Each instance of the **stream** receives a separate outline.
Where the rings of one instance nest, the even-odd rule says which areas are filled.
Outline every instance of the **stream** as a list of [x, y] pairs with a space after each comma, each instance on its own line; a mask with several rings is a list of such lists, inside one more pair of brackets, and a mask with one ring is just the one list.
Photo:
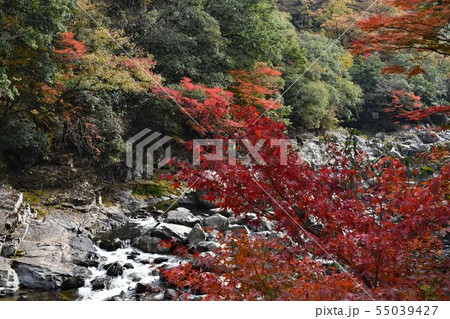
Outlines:
[[[162, 266], [170, 267], [175, 266], [181, 261], [179, 257], [170, 255], [154, 254], [142, 252], [138, 249], [131, 246], [131, 241], [126, 241], [126, 247], [113, 251], [107, 251], [95, 246], [98, 256], [100, 256], [100, 263], [98, 267], [90, 267], [89, 270], [92, 274], [85, 280], [85, 286], [78, 289], [78, 300], [108, 300], [119, 295], [121, 300], [134, 300], [135, 290], [137, 283], [141, 284], [141, 287], [150, 284], [157, 284], [160, 279], [157, 269]], [[107, 275], [107, 269], [106, 265], [115, 264], [125, 265], [129, 268], [124, 267], [123, 274], [116, 277], [111, 277]], [[141, 228], [150, 229], [154, 227], [156, 223], [155, 218], [149, 217], [150, 218], [134, 220], [133, 223], [137, 223]], [[105, 279], [105, 288], [95, 290], [91, 282], [98, 279], [102, 280]], [[156, 258], [166, 261], [155, 263]], [[161, 296], [157, 296], [154, 298], [163, 297], [164, 291]]]

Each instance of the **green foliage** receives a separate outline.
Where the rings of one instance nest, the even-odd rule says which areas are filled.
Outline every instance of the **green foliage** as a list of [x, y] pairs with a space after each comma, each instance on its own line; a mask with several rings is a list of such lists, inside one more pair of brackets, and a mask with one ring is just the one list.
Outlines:
[[17, 116], [9, 119], [9, 121], [0, 127], [0, 152], [4, 154], [4, 157], [10, 165], [17, 167], [27, 161], [33, 161], [48, 153], [49, 149], [49, 141], [46, 135], [42, 131], [38, 129], [36, 125], [28, 119]]
[[[394, 56], [383, 56], [376, 53], [367, 57], [358, 56], [350, 71], [354, 82], [361, 86], [364, 92], [365, 108], [369, 110], [380, 110], [391, 102], [390, 94], [394, 90], [403, 90], [421, 96], [422, 100], [425, 105], [433, 105], [448, 104], [450, 100], [449, 91], [450, 81], [448, 75], [450, 71], [450, 62], [445, 59], [439, 58], [435, 55], [431, 55], [423, 59], [417, 60], [417, 57], [410, 54], [401, 54]], [[382, 70], [392, 66], [404, 70], [409, 70], [415, 67], [419, 63], [424, 72], [413, 76], [409, 77], [407, 73], [394, 73]]]
[[215, 19], [204, 10], [204, 1], [192, 0], [175, 1], [171, 0], [155, 0], [147, 11], [141, 12], [128, 30], [136, 35], [135, 40], [139, 47], [153, 54], [158, 62], [157, 71], [173, 82], [177, 82], [184, 77], [189, 77], [197, 81], [202, 81], [208, 83], [219, 83], [227, 80], [226, 71], [230, 66], [225, 51], [225, 39], [222, 37], [220, 27]]
[[330, 106], [330, 94], [327, 83], [320, 81], [303, 81], [299, 87], [289, 96], [289, 98], [298, 102], [293, 106], [292, 121], [297, 124], [308, 129], [330, 128], [335, 122], [335, 112]]
[[138, 5], [134, 2], [113, 5], [104, 0], [110, 15], [122, 23], [129, 36], [133, 38], [138, 47], [153, 54], [158, 62], [156, 70], [171, 82], [178, 82], [184, 77], [189, 77], [195, 82], [200, 82], [210, 85], [228, 86], [232, 81], [227, 72], [232, 69], [245, 69], [253, 67], [256, 61], [262, 61], [274, 66], [290, 66], [301, 67], [304, 63], [304, 57], [298, 43], [294, 27], [290, 24], [288, 15], [279, 11], [276, 0], [228, 0], [224, 1], [214, 0], [156, 0], [146, 5]]
[[138, 184], [134, 186], [133, 191], [132, 191], [134, 195], [146, 197], [155, 197], [155, 198], [164, 196], [168, 196], [174, 194], [175, 190], [174, 189], [168, 182], [164, 181], [158, 181], [156, 182], [147, 182]]
[[335, 122], [336, 117], [342, 120], [346, 120], [350, 119], [353, 113], [357, 111], [362, 103], [362, 91], [360, 87], [351, 81], [350, 73], [348, 69], [352, 64], [352, 57], [338, 44], [332, 44], [334, 42], [322, 35], [314, 34], [302, 33], [300, 37], [301, 46], [305, 49], [307, 58], [310, 64], [309, 68], [305, 74], [294, 73], [289, 75], [288, 87], [292, 83], [297, 79], [299, 79], [285, 95], [285, 99], [287, 104], [292, 106], [293, 112], [292, 119], [294, 123], [311, 129], [328, 128]]
[[233, 68], [238, 69], [243, 69], [251, 67], [255, 61], [263, 61], [276, 66], [285, 65], [294, 65], [298, 67], [304, 65], [304, 59], [303, 54], [298, 44], [297, 37], [294, 27], [290, 24], [288, 15], [279, 11], [275, 0], [212, 0], [208, 1], [207, 10], [219, 22], [223, 37], [227, 39], [228, 43], [227, 50], [228, 55], [233, 59]]

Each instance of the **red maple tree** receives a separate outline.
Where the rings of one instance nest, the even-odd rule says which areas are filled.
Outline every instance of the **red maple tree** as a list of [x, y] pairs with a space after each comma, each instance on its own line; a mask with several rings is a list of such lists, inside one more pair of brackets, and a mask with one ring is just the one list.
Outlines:
[[[369, 299], [403, 299], [448, 298], [448, 281], [444, 273], [449, 261], [443, 256], [441, 232], [446, 231], [450, 209], [448, 205], [450, 170], [447, 155], [440, 157], [440, 169], [428, 180], [420, 182], [418, 176], [421, 170], [388, 155], [373, 162], [352, 148], [344, 149], [331, 145], [326, 165], [316, 166], [300, 161], [297, 153], [289, 147], [286, 161], [280, 161], [282, 145], [269, 143], [271, 139], [287, 139], [285, 125], [278, 120], [262, 116], [260, 107], [244, 103], [254, 99], [235, 99], [233, 94], [219, 88], [208, 88], [185, 80], [179, 89], [169, 89], [186, 114], [202, 120], [193, 124], [203, 136], [224, 139], [247, 139], [253, 145], [265, 140], [260, 146], [259, 154], [263, 162], [202, 161], [198, 167], [185, 163], [177, 177], [207, 194], [208, 198], [217, 200], [222, 208], [232, 210], [236, 216], [244, 217], [255, 213], [257, 223], [265, 218], [277, 222], [277, 230], [285, 234], [284, 243], [232, 236], [222, 241], [224, 246], [215, 258], [206, 261], [207, 265], [198, 267], [201, 258], [193, 263], [165, 272], [169, 281], [182, 287], [206, 293], [213, 299]], [[268, 259], [270, 267], [254, 266]], [[243, 154], [244, 148], [237, 146], [237, 154]]]
[[364, 31], [360, 36], [353, 44], [354, 50], [358, 53], [369, 53], [375, 51], [393, 51], [405, 49], [414, 49], [420, 51], [431, 51], [446, 56], [450, 55], [450, 39], [448, 36], [448, 30], [450, 11], [450, 1], [446, 0], [441, 1], [429, 0], [384, 0], [390, 10], [375, 13], [364, 19], [358, 22], [358, 26]]
[[391, 93], [392, 100], [389, 106], [383, 109], [384, 112], [392, 113], [398, 118], [407, 119], [405, 120], [418, 122], [422, 121], [427, 120], [431, 122], [430, 118], [435, 115], [440, 114], [448, 116], [450, 115], [450, 106], [441, 105], [437, 105], [428, 107], [424, 105], [421, 101], [421, 96], [416, 95], [412, 92], [406, 92], [403, 90], [393, 90]]

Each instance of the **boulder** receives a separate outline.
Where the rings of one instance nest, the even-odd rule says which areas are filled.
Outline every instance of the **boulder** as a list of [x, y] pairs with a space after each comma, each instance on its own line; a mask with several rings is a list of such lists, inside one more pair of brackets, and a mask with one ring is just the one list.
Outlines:
[[193, 245], [195, 245], [200, 242], [205, 240], [206, 239], [206, 235], [201, 226], [197, 223], [192, 229], [190, 233], [188, 234], [187, 238], [189, 243]]
[[234, 224], [229, 226], [226, 231], [229, 231], [235, 235], [236, 236], [242, 236], [247, 235], [251, 233], [249, 229], [246, 225], [238, 225]]
[[164, 293], [164, 298], [165, 300], [169, 300], [171, 301], [176, 299], [178, 295], [179, 294], [175, 291], [177, 290], [171, 289], [167, 289]]
[[156, 257], [153, 261], [154, 264], [160, 264], [168, 261], [169, 259], [169, 257]]
[[15, 270], [19, 278], [20, 283], [23, 288], [48, 290], [60, 288], [64, 281], [72, 276], [72, 270], [70, 266], [58, 262], [54, 263], [50, 260], [42, 259], [30, 260], [27, 262], [21, 258], [21, 260], [15, 262]]
[[424, 132], [419, 134], [419, 138], [425, 143], [435, 143], [439, 141], [440, 139], [438, 134], [434, 132]]
[[117, 277], [123, 275], [123, 272], [124, 268], [118, 263], [114, 263], [112, 264], [108, 264], [104, 266], [104, 270], [105, 268], [107, 271], [107, 275], [113, 277]]
[[93, 244], [91, 239], [83, 236], [77, 236], [69, 239], [70, 252], [69, 252], [72, 258], [72, 262], [77, 265], [85, 267], [92, 267], [98, 266], [99, 258], [96, 253], [96, 250]]
[[196, 207], [197, 206], [199, 205], [199, 201], [196, 195], [194, 194], [189, 194], [185, 196], [184, 196], [179, 200], [179, 204], [182, 205], [191, 207], [192, 206]]
[[151, 231], [151, 236], [157, 237], [163, 239], [169, 240], [171, 239], [175, 239], [183, 242], [187, 240], [187, 237], [191, 230], [191, 228], [186, 226], [168, 223], [161, 223]]
[[138, 292], [138, 294], [147, 292], [147, 286], [149, 285], [139, 282], [136, 285], [135, 290], [137, 294]]
[[196, 249], [200, 252], [214, 251], [218, 249], [221, 246], [217, 243], [212, 241], [201, 241], [203, 242], [199, 242], [196, 246]]
[[11, 268], [10, 264], [10, 260], [5, 258], [0, 257], [0, 295], [4, 294], [11, 295], [9, 294], [14, 294], [19, 288], [19, 280], [17, 275], [15, 271]]
[[199, 218], [195, 216], [188, 210], [173, 210], [168, 212], [164, 222], [168, 223], [177, 224], [191, 227], [200, 222]]
[[125, 248], [125, 245], [123, 241], [118, 238], [116, 238], [112, 240], [106, 240], [100, 241], [99, 247], [107, 251], [115, 251], [122, 248]]
[[419, 153], [426, 152], [428, 152], [431, 148], [431, 146], [427, 144], [412, 144], [414, 145], [410, 145], [408, 153], [411, 155], [415, 155]]
[[225, 210], [221, 208], [214, 208], [210, 210], [212, 214], [210, 215], [219, 214], [225, 217], [231, 217], [233, 214], [231, 210]]
[[109, 281], [109, 278], [105, 277], [96, 277], [90, 282], [92, 286], [92, 290], [101, 290], [106, 288]]
[[68, 189], [60, 189], [52, 193], [45, 203], [48, 205], [53, 205], [51, 206], [60, 205], [66, 207], [73, 208], [79, 211], [85, 212], [91, 210], [96, 203], [96, 195], [90, 184], [86, 183], [82, 185]]
[[[65, 214], [58, 212], [53, 212], [46, 217], [45, 222], [33, 221], [30, 225], [28, 233], [20, 244], [21, 256], [15, 259], [14, 266], [22, 286], [26, 288], [35, 289], [52, 289], [59, 288], [65, 280], [73, 276], [73, 272], [76, 267], [73, 261], [78, 261], [84, 253], [82, 250], [86, 248], [87, 243], [82, 240], [75, 240], [74, 232], [77, 232], [86, 214]], [[74, 256], [70, 253], [74, 251]]]
[[206, 224], [205, 225], [218, 230], [220, 231], [224, 231], [229, 225], [229, 222], [227, 218], [219, 214], [218, 214], [205, 218], [204, 223]]
[[147, 253], [168, 253], [170, 250], [170, 248], [162, 244], [162, 240], [160, 238], [148, 236], [140, 236], [138, 240], [133, 243], [134, 246], [139, 249]]
[[61, 287], [62, 290], [66, 290], [77, 289], [83, 287], [85, 282], [82, 276], [74, 276], [62, 282]]
[[134, 266], [130, 263], [125, 263], [123, 266], [124, 269], [134, 269]]

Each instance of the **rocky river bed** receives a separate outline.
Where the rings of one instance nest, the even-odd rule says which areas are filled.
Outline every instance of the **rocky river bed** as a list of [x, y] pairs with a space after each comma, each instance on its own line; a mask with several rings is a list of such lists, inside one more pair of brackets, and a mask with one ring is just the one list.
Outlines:
[[[202, 201], [194, 191], [183, 195], [181, 190], [162, 192], [160, 184], [150, 181], [138, 181], [131, 183], [99, 183], [83, 177], [87, 174], [72, 167], [44, 166], [31, 170], [13, 187], [0, 184], [0, 300], [175, 300], [179, 298], [179, 293], [164, 281], [163, 271], [184, 262], [165, 242], [176, 242], [204, 254], [212, 254], [219, 244], [215, 241], [217, 234], [236, 231], [267, 236], [276, 235], [274, 222], [264, 220], [256, 226], [245, 222], [256, 217], [249, 214], [244, 218], [237, 218], [230, 212], [215, 207], [214, 203]], [[385, 153], [400, 158], [416, 155], [436, 145], [449, 147], [450, 135], [445, 132], [416, 131], [412, 130], [389, 135], [381, 133], [371, 138], [354, 137], [358, 147], [373, 158]], [[323, 136], [305, 135], [299, 138], [302, 153], [305, 159], [317, 164], [324, 163], [327, 155], [322, 146]], [[343, 145], [347, 138], [342, 132], [330, 132], [331, 140]], [[192, 300], [201, 300], [204, 296], [193, 296]]]

